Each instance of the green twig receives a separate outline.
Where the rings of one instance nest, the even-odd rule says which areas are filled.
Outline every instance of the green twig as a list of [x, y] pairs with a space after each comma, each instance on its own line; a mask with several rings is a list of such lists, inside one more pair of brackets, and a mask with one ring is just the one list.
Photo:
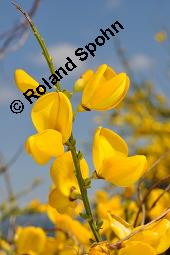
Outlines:
[[[93, 217], [88, 197], [87, 190], [84, 180], [81, 173], [80, 164], [76, 148], [75, 140], [73, 136], [73, 134], [71, 134], [71, 136], [67, 144], [70, 151], [71, 151], [74, 164], [75, 168], [76, 176], [79, 186], [81, 194], [87, 217], [88, 222], [96, 240], [98, 242], [102, 241], [102, 239], [99, 233], [98, 227]], [[53, 63], [52, 58], [49, 53], [44, 41], [41, 36], [28, 14], [24, 11], [23, 11], [21, 7], [15, 3], [13, 3], [16, 8], [24, 15], [28, 22], [40, 46], [42, 50], [44, 56], [50, 69], [51, 73], [55, 73], [55, 68]], [[56, 86], [59, 91], [61, 91], [61, 88], [59, 83], [57, 83]]]
[[80, 162], [76, 149], [76, 142], [74, 139], [73, 135], [71, 133], [71, 136], [68, 143], [67, 143], [70, 150], [71, 151], [73, 160], [75, 167], [76, 176], [78, 181], [81, 194], [87, 217], [88, 222], [97, 242], [103, 241], [102, 240], [98, 230], [97, 226], [92, 214], [88, 197], [87, 190], [81, 171], [80, 166]]
[[[28, 22], [33, 32], [33, 33], [37, 40], [42, 50], [42, 54], [43, 54], [45, 58], [51, 73], [52, 74], [56, 73], [55, 72], [55, 66], [54, 66], [52, 58], [49, 53], [46, 45], [44, 41], [40, 35], [40, 34], [33, 22], [29, 15], [17, 4], [13, 2], [12, 3], [17, 9], [18, 10], [22, 13]], [[60, 82], [57, 82], [55, 86], [56, 86], [56, 87], [59, 91], [61, 90], [60, 86]]]

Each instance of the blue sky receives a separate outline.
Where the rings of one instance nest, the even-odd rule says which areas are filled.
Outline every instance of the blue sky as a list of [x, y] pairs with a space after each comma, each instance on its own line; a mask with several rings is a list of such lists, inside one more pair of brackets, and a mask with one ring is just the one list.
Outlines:
[[[127, 54], [136, 77], [139, 81], [144, 78], [154, 81], [159, 90], [169, 93], [168, 74], [167, 64], [169, 60], [168, 55], [170, 47], [166, 41], [163, 46], [155, 42], [154, 38], [154, 34], [163, 28], [169, 28], [169, 16], [170, 4], [169, 0], [160, 1], [158, 0], [142, 1], [130, 0], [102, 0], [70, 1], [42, 0], [40, 7], [34, 19], [34, 21], [52, 53], [57, 66], [62, 66], [65, 62], [65, 58], [73, 55], [75, 49], [79, 47], [83, 47], [88, 43], [93, 41], [100, 33], [100, 28], [105, 29], [117, 20], [126, 28], [117, 35], [120, 40], [123, 47], [127, 50]], [[11, 158], [16, 151], [24, 142], [27, 137], [35, 132], [30, 117], [30, 113], [31, 107], [27, 101], [24, 101], [23, 95], [18, 92], [15, 86], [13, 76], [14, 70], [18, 68], [23, 68], [39, 81], [43, 77], [49, 77], [49, 71], [42, 58], [40, 49], [31, 32], [29, 37], [23, 48], [6, 56], [5, 59], [0, 60], [0, 114], [1, 118], [0, 133], [0, 151], [5, 157], [7, 161]], [[17, 192], [28, 186], [34, 178], [41, 177], [44, 181], [44, 185], [37, 189], [30, 195], [24, 198], [21, 202], [25, 202], [36, 196], [45, 201], [47, 194], [50, 181], [49, 172], [49, 165], [43, 167], [37, 166], [24, 151], [10, 170], [13, 186]], [[70, 90], [74, 82], [86, 68], [94, 68], [103, 63], [110, 64], [117, 72], [124, 71], [115, 51], [113, 40], [105, 42], [105, 45], [97, 49], [95, 58], [89, 56], [88, 60], [79, 65], [75, 72], [62, 80], [62, 85]], [[92, 132], [97, 125], [94, 121], [96, 112], [79, 114], [75, 124], [74, 130], [80, 149], [83, 140], [91, 140], [92, 136]], [[2, 32], [11, 27], [21, 16], [8, 0], [3, 0], [0, 4], [0, 31]], [[16, 115], [12, 113], [9, 108], [10, 102], [14, 99], [22, 99], [26, 107], [21, 114]], [[0, 176], [0, 199], [4, 199], [6, 194], [2, 179]], [[18, 1], [26, 11], [30, 8], [32, 1]], [[90, 155], [86, 158], [90, 161]]]

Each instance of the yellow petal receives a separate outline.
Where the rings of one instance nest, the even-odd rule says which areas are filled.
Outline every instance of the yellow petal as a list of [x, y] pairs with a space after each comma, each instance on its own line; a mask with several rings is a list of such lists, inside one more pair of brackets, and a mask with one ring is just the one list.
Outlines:
[[[74, 165], [72, 157], [70, 150], [69, 152], [66, 152], [61, 156], [56, 159], [53, 164], [50, 171], [52, 179], [54, 183], [58, 188], [65, 196], [69, 197], [71, 193], [71, 190], [79, 192], [79, 188], [77, 180], [75, 176], [74, 169]], [[89, 171], [88, 166], [84, 158], [80, 160], [80, 165], [83, 178], [87, 178], [89, 174]]]
[[40, 84], [27, 73], [23, 70], [21, 69], [17, 69], [14, 76], [16, 84], [19, 90], [24, 93], [25, 92], [29, 89], [34, 89], [32, 90], [36, 91], [36, 89], [39, 85]]
[[80, 77], [85, 81], [85, 85], [87, 83], [94, 73], [93, 70], [89, 69]]
[[39, 164], [43, 164], [47, 163], [50, 159], [52, 157], [56, 157], [62, 155], [64, 152], [64, 147], [62, 143], [62, 139], [61, 135], [58, 131], [50, 129], [48, 129], [40, 133], [30, 136], [27, 140], [25, 146], [27, 153], [31, 154], [31, 155], [35, 161]]
[[[157, 217], [169, 207], [170, 203], [170, 193], [165, 191], [166, 190], [160, 189], [153, 189], [149, 195], [148, 197], [147, 204], [148, 209], [147, 209], [149, 217], [152, 219], [153, 219]], [[154, 203], [158, 198], [159, 196], [160, 198], [156, 204], [152, 207], [152, 206]], [[170, 217], [170, 214], [169, 215]]]
[[116, 253], [111, 253], [111, 252], [108, 247], [108, 244], [106, 243], [102, 243], [100, 244], [94, 244], [90, 249], [88, 255], [112, 255], [110, 254], [114, 255]]
[[129, 157], [125, 157], [117, 155], [115, 155], [105, 160], [103, 164], [103, 167], [100, 172], [101, 177], [115, 185], [124, 187], [129, 186], [130, 186], [141, 178], [141, 177], [146, 171], [147, 165], [147, 161], [145, 156], [139, 155]]
[[94, 73], [92, 69], [91, 71], [90, 69], [88, 70], [82, 75], [80, 79], [77, 80], [74, 85], [74, 91], [78, 92], [82, 91], [91, 77]]
[[55, 221], [58, 228], [62, 229], [63, 230], [68, 233], [74, 238], [78, 240], [81, 244], [89, 244], [89, 239], [92, 238], [91, 231], [84, 226], [79, 221], [75, 220], [72, 219], [69, 215], [63, 214], [58, 214]]
[[32, 111], [31, 115], [33, 123], [38, 132], [40, 132], [46, 129], [53, 129], [59, 131], [62, 135], [63, 144], [64, 143], [68, 140], [71, 134], [72, 128], [72, 122], [73, 118], [72, 107], [70, 101], [64, 93], [60, 92], [53, 92], [42, 96], [37, 100], [32, 109]]
[[97, 213], [99, 217], [100, 218], [104, 219], [108, 219], [108, 211], [111, 212], [112, 212], [116, 215], [121, 217], [122, 216], [124, 215], [124, 210], [122, 206], [122, 204], [121, 197], [117, 195], [112, 197], [106, 197], [106, 194], [108, 195], [107, 193], [105, 194], [101, 194], [101, 191], [100, 194], [98, 192], [96, 201], [97, 207]]
[[38, 254], [40, 254], [44, 248], [46, 240], [46, 236], [44, 231], [41, 228], [37, 227], [29, 226], [27, 227], [19, 227], [17, 230], [15, 237], [17, 250], [17, 254], [26, 254], [30, 252], [34, 252]]
[[153, 224], [149, 227], [146, 229], [134, 235], [132, 239], [137, 241], [140, 240], [149, 244], [155, 249], [157, 254], [161, 254], [167, 250], [170, 246], [170, 221], [166, 219], [163, 219]]
[[125, 156], [127, 156], [128, 152], [128, 148], [126, 142], [117, 134], [111, 130], [110, 130], [106, 128], [99, 127], [96, 131], [94, 136], [92, 152], [93, 154], [93, 162], [98, 175], [102, 174], [100, 172], [100, 171], [103, 165], [104, 160], [116, 154], [122, 154]]
[[110, 213], [108, 213], [109, 223], [110, 221], [110, 226], [112, 230], [119, 239], [123, 239], [124, 238], [130, 234], [132, 230], [132, 227], [121, 218], [113, 215]]
[[64, 196], [60, 191], [58, 188], [56, 188], [52, 190], [49, 195], [49, 205], [54, 208], [60, 213], [63, 214], [63, 213], [67, 213], [70, 207], [73, 208], [77, 207], [76, 206], [76, 202], [75, 201], [71, 201], [68, 196]]
[[104, 71], [104, 75], [103, 75], [106, 80], [110, 80], [111, 79], [117, 75], [115, 71], [109, 66], [107, 64], [107, 68], [105, 72]]
[[54, 255], [58, 253], [58, 247], [59, 249], [57, 241], [55, 237], [47, 237], [45, 247], [43, 251], [42, 253], [41, 251], [41, 255], [48, 255], [46, 254], [50, 255]]
[[155, 39], [158, 43], [162, 43], [163, 42], [167, 39], [167, 35], [166, 31], [159, 31], [161, 32], [157, 32], [155, 35]]
[[128, 77], [125, 73], [121, 73], [117, 75], [110, 80], [106, 82], [101, 82], [96, 92], [95, 93], [95, 98], [89, 102], [87, 105], [88, 108], [96, 110], [109, 110], [117, 106], [124, 98], [128, 91], [130, 82]]
[[49, 205], [48, 212], [48, 216], [52, 222], [65, 232], [74, 237], [82, 243], [85, 244], [89, 244], [89, 240], [92, 236], [91, 237], [91, 232], [80, 222], [76, 220], [72, 220], [74, 219], [70, 216], [66, 214], [59, 214], [55, 209], [50, 206]]
[[170, 221], [166, 219], [163, 219], [157, 223], [153, 224], [153, 227], [149, 229], [152, 233], [157, 233], [159, 237], [155, 246], [154, 247], [156, 250], [157, 254], [161, 254], [167, 250], [170, 246]]
[[10, 244], [6, 241], [2, 239], [0, 239], [0, 251], [1, 249], [6, 251], [9, 252], [10, 252], [11, 248]]
[[97, 70], [94, 74], [88, 81], [88, 82], [85, 87], [83, 92], [82, 99], [82, 104], [86, 106], [87, 107], [89, 100], [92, 100], [90, 99], [94, 98], [95, 92], [99, 85], [101, 80], [102, 79], [105, 72], [107, 68], [107, 66], [108, 65], [104, 64], [100, 66], [99, 66]]
[[108, 110], [113, 108], [119, 104], [122, 101], [126, 94], [128, 90], [130, 81], [128, 77], [125, 73], [121, 73], [117, 75], [112, 68], [106, 65], [107, 64], [102, 64], [96, 71], [87, 82], [83, 91], [82, 100], [82, 107], [89, 109], [98, 110]]
[[126, 247], [121, 249], [118, 254], [119, 255], [156, 255], [156, 253], [154, 249], [149, 245], [146, 243], [141, 242], [137, 241], [132, 241], [131, 243], [130, 241]]

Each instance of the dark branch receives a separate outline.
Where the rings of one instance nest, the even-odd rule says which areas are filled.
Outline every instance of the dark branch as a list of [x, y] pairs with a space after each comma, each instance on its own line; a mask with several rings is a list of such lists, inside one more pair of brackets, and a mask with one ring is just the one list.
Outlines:
[[[15, 51], [20, 48], [24, 45], [28, 37], [28, 23], [25, 19], [21, 19], [21, 21], [17, 24], [15, 24], [12, 28], [7, 31], [6, 31], [1, 34], [0, 35], [1, 46], [0, 47], [0, 58], [3, 58], [6, 54], [10, 52]], [[28, 13], [30, 17], [33, 17], [39, 8], [40, 0], [34, 0], [31, 10]]]

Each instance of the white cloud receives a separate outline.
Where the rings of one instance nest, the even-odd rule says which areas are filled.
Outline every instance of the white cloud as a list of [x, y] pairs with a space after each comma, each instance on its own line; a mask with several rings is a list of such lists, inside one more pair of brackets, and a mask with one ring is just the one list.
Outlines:
[[155, 62], [154, 61], [152, 58], [144, 54], [138, 54], [133, 57], [131, 59], [129, 63], [131, 68], [135, 71], [141, 71], [145, 70], [144, 71], [148, 69], [151, 69], [154, 65]]
[[107, 4], [109, 8], [115, 8], [119, 6], [122, 2], [122, 0], [107, 0]]
[[[85, 63], [81, 62], [75, 55], [75, 50], [79, 47], [77, 46], [72, 44], [66, 43], [62, 43], [60, 44], [54, 45], [48, 48], [51, 55], [56, 66], [57, 67], [64, 67], [67, 61], [66, 57], [70, 57], [74, 64], [75, 63], [77, 66], [78, 67], [74, 69], [73, 72], [69, 73], [72, 75], [77, 75], [77, 71], [79, 73], [81, 73], [83, 69], [84, 66], [85, 68]], [[38, 55], [35, 59], [36, 63], [43, 65], [45, 64], [45, 61], [42, 55]]]
[[1, 85], [0, 94], [0, 105], [4, 105], [8, 103], [12, 100], [16, 98], [16, 94], [15, 91], [12, 90], [12, 89], [4, 87], [4, 89]]

